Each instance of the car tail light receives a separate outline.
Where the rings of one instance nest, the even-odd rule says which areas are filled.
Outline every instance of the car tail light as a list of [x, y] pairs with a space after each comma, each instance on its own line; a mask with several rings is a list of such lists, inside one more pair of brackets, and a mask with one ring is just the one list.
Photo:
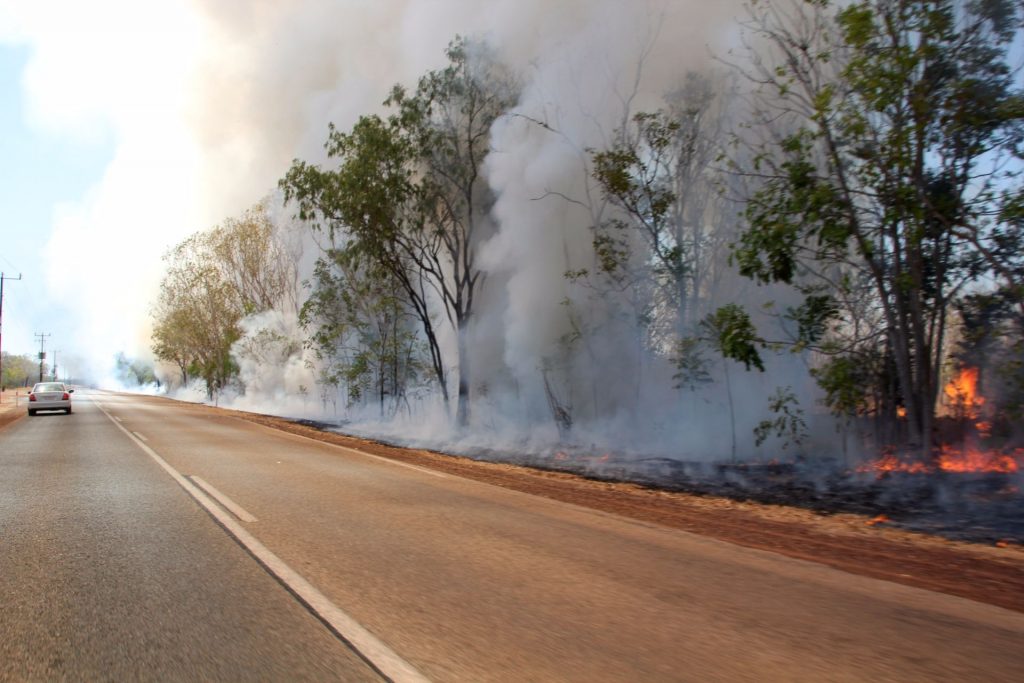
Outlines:
[[70, 397], [68, 392], [64, 392], [63, 395], [62, 400], [70, 400]]
[[36, 401], [37, 399], [37, 398], [34, 394], [30, 393], [29, 396], [29, 401]]

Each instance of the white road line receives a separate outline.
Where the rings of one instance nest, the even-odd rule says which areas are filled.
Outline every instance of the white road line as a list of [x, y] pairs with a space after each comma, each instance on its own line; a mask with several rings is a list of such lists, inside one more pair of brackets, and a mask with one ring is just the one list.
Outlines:
[[241, 520], [245, 522], [257, 522], [256, 518], [217, 489], [197, 475], [190, 475], [189, 478], [220, 503], [224, 507]]
[[198, 488], [164, 460], [154, 451], [116, 421], [103, 406], [96, 403], [102, 412], [160, 466], [191, 496], [215, 518], [221, 526], [255, 557], [259, 562], [335, 632], [385, 677], [396, 683], [429, 683], [428, 679], [350, 616], [333, 603], [328, 598], [261, 543], [229, 515], [222, 510]]
[[148, 439], [140, 433], [136, 431], [133, 431], [132, 434], [136, 436], [136, 437], [144, 442], [148, 442]]
[[117, 421], [119, 423], [123, 422], [122, 418], [118, 417], [114, 417], [113, 419]]

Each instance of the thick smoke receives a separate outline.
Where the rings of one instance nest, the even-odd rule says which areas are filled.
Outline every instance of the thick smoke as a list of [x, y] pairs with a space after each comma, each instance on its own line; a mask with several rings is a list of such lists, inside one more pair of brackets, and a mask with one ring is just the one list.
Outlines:
[[[317, 359], [301, 345], [306, 336], [293, 309], [266, 312], [248, 319], [234, 353], [244, 392], [220, 399], [238, 407], [297, 416], [343, 418], [351, 429], [462, 449], [490, 446], [543, 451], [568, 438], [581, 447], [700, 458], [728, 456], [734, 431], [742, 453], [754, 453], [751, 425], [767, 417], [765, 397], [778, 385], [793, 385], [809, 414], [813, 405], [804, 369], [793, 359], [774, 359], [765, 375], [730, 366], [728, 394], [721, 361], [713, 370], [716, 382], [695, 392], [676, 388], [665, 354], [651, 353], [629, 292], [610, 294], [567, 279], [565, 272], [593, 267], [593, 209], [601, 200], [585, 164], [588, 149], [606, 147], [633, 113], [663, 107], [665, 95], [681, 86], [687, 72], [721, 68], [712, 55], [725, 53], [738, 31], [741, 1], [709, 3], [698, 0], [507, 0], [484, 3], [468, 0], [362, 2], [323, 0], [231, 2], [196, 0], [187, 17], [175, 15], [189, 59], [169, 60], [174, 33], [148, 33], [147, 42], [112, 33], [110, 54], [129, 44], [138, 58], [140, 76], [121, 79], [120, 86], [142, 83], [143, 65], [159, 62], [166, 97], [154, 88], [148, 106], [116, 108], [118, 150], [107, 177], [86, 206], [70, 208], [60, 220], [59, 263], [134, 235], [149, 235], [138, 247], [148, 253], [120, 277], [150, 283], [132, 290], [152, 301], [158, 255], [187, 234], [241, 213], [273, 188], [294, 158], [323, 164], [328, 122], [346, 130], [362, 114], [380, 112], [392, 84], [414, 85], [419, 75], [445, 65], [444, 48], [457, 34], [487, 42], [522, 82], [519, 103], [495, 124], [485, 173], [496, 198], [494, 236], [481, 248], [480, 261], [487, 275], [472, 328], [472, 430], [456, 436], [436, 396], [421, 391], [392, 419], [382, 421], [375, 408], [364, 414], [345, 408], [343, 397], [326, 395], [316, 383]], [[91, 282], [80, 305], [90, 331], [117, 327], [110, 315], [126, 319], [135, 330], [121, 337], [145, 341], [149, 325], [141, 305], [109, 306], [125, 287]], [[717, 288], [723, 303], [738, 301], [754, 307], [769, 295], [732, 276]], [[561, 433], [552, 417], [553, 401], [573, 411], [572, 435]], [[307, 231], [300, 264], [301, 278], [309, 277], [318, 247]], [[65, 263], [54, 276], [56, 289], [73, 289]], [[282, 231], [294, 238], [288, 208], [277, 207]], [[451, 368], [455, 344], [450, 329], [440, 327]], [[145, 165], [164, 171], [143, 183]], [[145, 157], [147, 140], [159, 154]]]
[[[236, 211], [276, 181], [293, 157], [321, 163], [328, 121], [346, 129], [362, 114], [378, 112], [391, 84], [411, 85], [426, 71], [444, 65], [443, 48], [457, 33], [486, 41], [522, 80], [522, 94], [516, 107], [496, 123], [486, 173], [497, 200], [493, 213], [498, 229], [480, 254], [488, 278], [472, 329], [473, 435], [455, 435], [434, 397], [416, 399], [391, 422], [341, 409], [352, 429], [463, 448], [497, 444], [542, 450], [562, 438], [552, 418], [552, 398], [573, 411], [573, 440], [592, 446], [700, 457], [729, 455], [733, 430], [744, 453], [753, 453], [751, 426], [767, 416], [765, 398], [776, 386], [806, 378], [806, 369], [775, 362], [768, 376], [730, 367], [731, 399], [725, 392], [721, 368], [715, 368], [717, 383], [696, 392], [680, 391], [670, 379], [674, 370], [663, 356], [648, 353], [627, 293], [612, 297], [566, 279], [566, 271], [593, 267], [592, 212], [601, 199], [585, 166], [586, 149], [606, 147], [631, 114], [664, 106], [664, 96], [682, 85], [686, 72], [719, 68], [712, 55], [724, 53], [737, 32], [740, 4], [685, 1], [465, 2], [333, 2], [202, 4], [207, 45], [216, 45], [200, 62], [198, 94], [190, 115], [200, 135], [207, 205], [223, 212]], [[245, 408], [315, 413], [315, 401], [295, 398], [296, 383], [309, 393], [311, 358], [297, 354], [284, 363], [263, 364], [241, 357]], [[743, 301], [745, 284], [738, 281], [718, 288], [726, 301]], [[275, 316], [269, 328], [299, 341], [304, 333], [281, 327], [294, 316]], [[441, 327], [442, 339], [451, 360], [455, 344], [449, 329]], [[258, 320], [247, 321], [247, 339], [260, 333]], [[804, 405], [811, 408], [805, 385], [797, 388]], [[576, 333], [579, 340], [568, 347], [564, 340]]]

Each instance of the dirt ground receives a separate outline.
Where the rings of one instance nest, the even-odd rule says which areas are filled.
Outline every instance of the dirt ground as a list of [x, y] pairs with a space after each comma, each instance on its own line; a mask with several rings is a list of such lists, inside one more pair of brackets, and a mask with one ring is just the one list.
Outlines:
[[[735, 501], [723, 498], [664, 491], [632, 484], [596, 481], [569, 474], [505, 464], [489, 463], [422, 450], [402, 448], [322, 430], [280, 418], [204, 406], [192, 406], [197, 410], [210, 410], [299, 435], [506, 488], [582, 506], [825, 565], [848, 572], [963, 597], [1024, 613], [1024, 547], [1014, 544], [987, 545], [961, 542], [886, 527], [886, 522], [851, 514], [824, 515], [796, 508]], [[0, 405], [0, 428], [25, 414], [23, 406], [16, 407], [6, 394]]]
[[25, 403], [28, 389], [13, 389], [0, 392], [0, 429], [17, 419], [26, 414]]

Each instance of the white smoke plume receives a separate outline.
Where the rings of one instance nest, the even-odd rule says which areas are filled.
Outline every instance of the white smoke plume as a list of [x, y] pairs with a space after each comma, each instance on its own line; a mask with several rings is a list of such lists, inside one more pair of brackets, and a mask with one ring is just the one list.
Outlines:
[[[100, 343], [135, 343], [134, 351], [144, 354], [148, 327], [145, 310], [154, 293], [160, 253], [186, 235], [240, 213], [272, 189], [294, 158], [323, 164], [328, 122], [346, 130], [362, 114], [379, 112], [392, 84], [412, 86], [421, 74], [445, 65], [444, 48], [457, 34], [485, 40], [522, 80], [522, 95], [515, 109], [496, 123], [486, 174], [497, 199], [494, 215], [499, 230], [481, 253], [488, 278], [473, 333], [475, 435], [460, 437], [464, 448], [508, 442], [539, 448], [558, 439], [543, 381], [544, 363], [559, 363], [575, 386], [555, 385], [578, 410], [580, 438], [600, 447], [618, 447], [719, 456], [730, 451], [720, 387], [701, 395], [674, 390], [665, 360], [638, 357], [636, 326], [615, 322], [621, 302], [601, 299], [568, 282], [563, 274], [592, 262], [591, 215], [565, 198], [585, 199], [589, 181], [583, 164], [586, 148], [604, 146], [632, 112], [660, 108], [664, 94], [680, 85], [687, 71], [705, 69], [736, 39], [741, 0], [711, 3], [700, 0], [397, 0], [195, 1], [159, 3], [161, 20], [140, 17], [134, 3], [107, 0], [90, 14], [76, 14], [82, 31], [125, 16], [154, 32], [106, 31], [102, 52], [82, 69], [110, 70], [112, 54], [133, 65], [110, 89], [84, 96], [114, 128], [118, 152], [92, 196], [55, 219], [53, 290], [75, 299], [83, 323]], [[249, 409], [315, 416], [334, 414], [317, 395], [313, 360], [304, 349], [295, 349], [273, 364], [236, 352], [246, 393], [234, 403]], [[449, 423], [429, 400], [415, 401], [402, 423], [365, 423], [366, 415], [348, 414], [363, 430], [452, 445]], [[736, 414], [744, 444], [750, 447], [750, 425], [764, 415], [764, 397], [782, 378], [802, 376], [783, 371], [768, 377], [736, 369], [733, 374]], [[69, 264], [85, 252], [100, 260], [113, 243], [139, 258], [128, 270], [83, 286], [69, 276]], [[566, 301], [584, 308], [589, 321], [608, 330], [571, 358], [558, 360], [560, 340], [571, 331]], [[293, 312], [280, 311], [247, 320], [245, 342], [269, 330], [283, 339], [302, 340]], [[31, 72], [38, 73], [59, 56], [72, 59], [38, 17], [26, 22], [38, 45]], [[33, 92], [42, 119], [57, 115], [49, 79]], [[305, 249], [305, 277], [316, 248]], [[94, 78], [75, 72], [86, 90]], [[123, 281], [143, 283], [126, 293]], [[77, 42], [78, 54], [92, 54]]]
[[[574, 439], [596, 448], [670, 453], [695, 458], [729, 455], [732, 430], [745, 453], [753, 452], [750, 426], [765, 416], [765, 397], [783, 377], [806, 376], [806, 371], [761, 376], [732, 369], [736, 389], [730, 410], [720, 385], [695, 394], [675, 389], [666, 360], [639, 353], [636, 324], [617, 320], [628, 302], [607, 299], [566, 281], [565, 271], [592, 266], [592, 215], [568, 199], [598, 201], [584, 162], [587, 149], [604, 147], [634, 112], [663, 107], [665, 94], [681, 85], [687, 71], [711, 68], [738, 31], [739, 3], [582, 1], [473, 3], [452, 1], [428, 3], [306, 3], [208, 8], [209, 34], [231, 49], [216, 52], [205, 62], [201, 88], [211, 94], [194, 119], [203, 133], [204, 167], [211, 180], [200, 184], [218, 193], [225, 210], [275, 181], [293, 156], [321, 163], [328, 120], [345, 129], [360, 115], [378, 111], [392, 83], [411, 85], [426, 71], [443, 65], [443, 48], [457, 33], [486, 40], [523, 81], [520, 103], [496, 124], [486, 174], [498, 200], [493, 214], [499, 229], [480, 255], [488, 277], [472, 330], [474, 430], [456, 435], [436, 396], [412, 399], [410, 408], [383, 422], [376, 407], [344, 412], [350, 429], [412, 443], [444, 446], [468, 452], [498, 445], [539, 452], [559, 440], [544, 383], [544, 368], [555, 364], [553, 389], [575, 411]], [[276, 365], [243, 363], [244, 407], [316, 417], [314, 402], [285, 390]], [[599, 333], [566, 353], [561, 341], [572, 332], [567, 302]], [[440, 328], [451, 368], [454, 351], [450, 329]]]

